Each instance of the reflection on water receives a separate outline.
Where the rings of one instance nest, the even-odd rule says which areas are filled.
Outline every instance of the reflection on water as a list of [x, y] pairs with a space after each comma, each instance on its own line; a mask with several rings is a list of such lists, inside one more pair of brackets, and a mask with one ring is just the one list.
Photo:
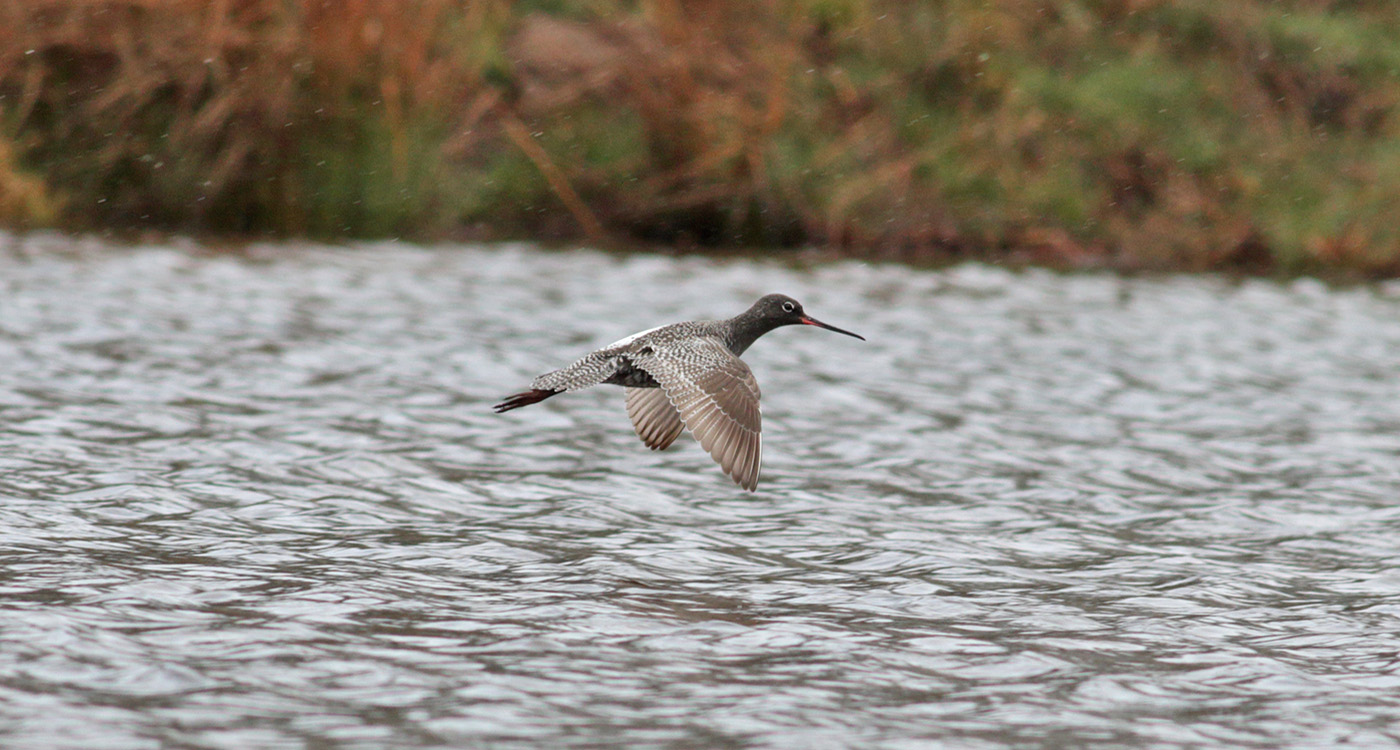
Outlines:
[[[770, 263], [546, 253], [523, 248], [255, 248], [236, 258], [191, 247], [110, 248], [56, 236], [0, 240], [0, 730], [12, 747], [800, 747], [1380, 747], [1400, 744], [1400, 289], [1186, 279], [1132, 280], [964, 267], [938, 272], [845, 263], [798, 270]], [[499, 417], [488, 406], [541, 371], [630, 332], [673, 320], [729, 316], [771, 290], [798, 296], [812, 313], [867, 335], [865, 345], [798, 328], [769, 334], [746, 355], [765, 390], [765, 474], [757, 495], [737, 490], [688, 437], [667, 453], [650, 453], [631, 433], [619, 389], [597, 388]]]

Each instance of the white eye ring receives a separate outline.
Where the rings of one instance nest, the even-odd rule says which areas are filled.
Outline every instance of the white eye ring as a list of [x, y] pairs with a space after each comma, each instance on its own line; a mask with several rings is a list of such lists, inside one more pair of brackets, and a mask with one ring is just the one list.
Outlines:
[[782, 306], [783, 311], [790, 313], [795, 310], [795, 305], [790, 301], [788, 302], [784, 302]]

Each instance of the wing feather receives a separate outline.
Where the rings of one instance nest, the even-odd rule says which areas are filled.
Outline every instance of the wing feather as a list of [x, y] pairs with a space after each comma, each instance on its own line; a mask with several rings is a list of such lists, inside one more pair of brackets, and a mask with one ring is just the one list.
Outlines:
[[626, 388], [627, 411], [637, 434], [647, 446], [653, 450], [663, 450], [670, 446], [683, 430], [683, 424], [679, 413], [661, 388]]
[[[678, 418], [726, 473], [740, 486], [749, 490], [756, 489], [761, 459], [761, 425], [760, 390], [751, 370], [717, 338], [696, 337], [652, 346], [627, 354], [632, 364], [650, 374], [660, 385]], [[643, 399], [629, 392], [629, 413], [633, 413], [633, 401]], [[638, 425], [638, 417], [633, 415], [634, 425]]]

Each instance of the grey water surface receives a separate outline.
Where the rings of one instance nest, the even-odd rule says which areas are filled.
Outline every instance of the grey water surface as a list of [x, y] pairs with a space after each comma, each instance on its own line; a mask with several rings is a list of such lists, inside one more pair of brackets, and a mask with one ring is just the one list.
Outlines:
[[[1130, 279], [965, 266], [939, 271], [850, 263], [794, 267], [773, 262], [539, 251], [525, 247], [257, 246], [231, 255], [187, 242], [137, 248], [40, 234], [0, 238], [0, 746], [33, 748], [627, 748], [1400, 747], [1400, 289], [1194, 278]], [[779, 329], [745, 355], [765, 390], [765, 466], [758, 493], [739, 491], [687, 436], [668, 452], [650, 453], [631, 432], [618, 388], [596, 388], [499, 416], [489, 406], [540, 373], [636, 330], [684, 319], [728, 316], [770, 291], [796, 295], [816, 317], [867, 336], [867, 343], [810, 328]]]

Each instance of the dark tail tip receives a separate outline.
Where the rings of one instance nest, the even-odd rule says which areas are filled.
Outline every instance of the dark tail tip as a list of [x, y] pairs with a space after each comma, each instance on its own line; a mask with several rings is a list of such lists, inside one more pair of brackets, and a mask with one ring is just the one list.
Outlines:
[[559, 393], [559, 391], [544, 389], [531, 389], [531, 390], [518, 393], [509, 396], [492, 408], [497, 413], [502, 413], [510, 410], [537, 403]]

